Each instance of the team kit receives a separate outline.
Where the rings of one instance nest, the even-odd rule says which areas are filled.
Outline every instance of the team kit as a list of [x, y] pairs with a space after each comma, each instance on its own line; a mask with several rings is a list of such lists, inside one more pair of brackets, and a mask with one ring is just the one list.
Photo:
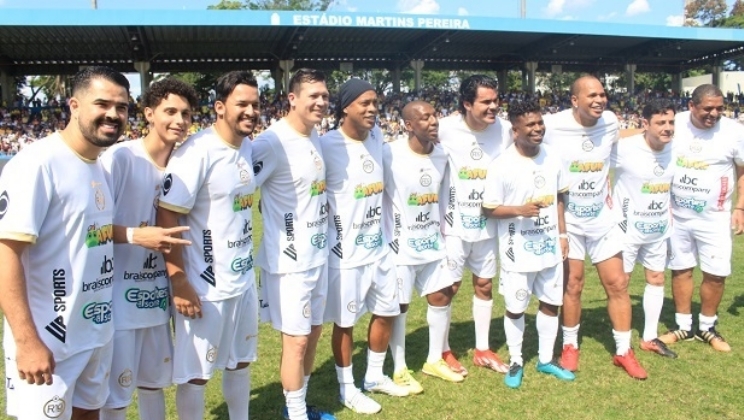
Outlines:
[[[548, 116], [532, 101], [499, 104], [497, 80], [477, 74], [460, 81], [458, 112], [440, 119], [430, 103], [413, 100], [400, 109], [407, 136], [387, 143], [377, 123], [379, 99], [371, 83], [351, 77], [334, 96], [336, 127], [321, 138], [315, 128], [330, 110], [324, 73], [305, 68], [295, 71], [287, 86], [288, 113], [253, 139], [260, 106], [258, 83], [250, 71], [233, 71], [217, 79], [214, 126], [187, 136], [198, 95], [190, 85], [170, 77], [153, 83], [141, 97], [150, 131], [141, 139], [117, 143], [127, 123], [129, 84], [125, 76], [110, 68], [92, 66], [74, 75], [68, 127], [26, 147], [6, 165], [0, 179], [0, 307], [3, 311], [7, 414], [20, 419], [124, 419], [136, 391], [139, 419], [166, 419], [164, 388], [176, 383], [176, 409], [180, 420], [204, 419], [206, 384], [221, 370], [222, 394], [231, 419], [249, 419], [252, 362], [256, 362], [259, 319], [281, 333], [280, 379], [285, 403], [275, 413], [287, 419], [335, 420], [331, 413], [305, 403], [323, 323], [333, 323], [331, 343], [341, 404], [359, 414], [377, 414], [382, 408], [374, 393], [406, 398], [425, 390], [406, 362], [406, 317], [415, 292], [425, 300], [429, 350], [420, 373], [454, 383], [465, 381], [469, 372], [448, 345], [453, 303], [467, 270], [472, 273], [473, 366], [499, 372], [507, 388], [520, 388], [528, 367], [556, 381], [575, 381], [580, 359], [581, 297], [587, 260], [595, 267], [605, 292], [615, 351], [611, 361], [634, 380], [648, 378], [631, 345], [631, 303], [627, 285], [637, 262], [644, 269], [644, 326], [637, 349], [675, 359], [674, 342], [699, 340], [724, 353], [732, 350], [717, 328], [717, 312], [731, 268], [732, 235], [744, 232], [744, 133], [734, 121], [723, 118], [723, 93], [714, 85], [699, 85], [683, 113], [661, 98], [642, 106], [643, 132], [621, 139], [617, 117], [607, 109], [607, 97], [599, 79], [587, 74], [571, 85], [571, 108]], [[504, 300], [503, 326], [509, 358], [503, 361], [490, 347], [494, 292]], [[353, 329], [368, 312], [366, 369], [362, 380], [353, 377]], [[522, 352], [526, 313], [533, 294], [536, 300], [537, 363], [527, 367]], [[676, 328], [659, 335], [658, 328], [667, 282], [673, 292]], [[693, 269], [702, 271], [700, 312], [692, 319]], [[264, 229], [257, 253], [253, 255], [256, 206]], [[382, 370], [389, 352], [394, 371]], [[508, 119], [497, 117], [506, 104]]]

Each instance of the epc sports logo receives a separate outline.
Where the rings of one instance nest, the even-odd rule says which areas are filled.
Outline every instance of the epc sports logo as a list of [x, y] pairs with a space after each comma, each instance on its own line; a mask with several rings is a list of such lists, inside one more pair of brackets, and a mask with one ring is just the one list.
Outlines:
[[366, 185], [360, 184], [355, 187], [354, 194], [354, 198], [358, 200], [378, 194], [382, 193], [383, 189], [383, 182], [376, 182]]
[[676, 205], [682, 208], [690, 209], [698, 213], [702, 213], [704, 210], [707, 202], [703, 200], [699, 200], [691, 198], [686, 198], [674, 196], [674, 200]]
[[486, 225], [486, 218], [482, 216], [473, 216], [461, 214], [461, 219], [462, 225], [464, 229], [483, 229]]
[[243, 194], [237, 193], [234, 197], [232, 208], [234, 212], [239, 212], [251, 208], [253, 204], [253, 194]]
[[464, 165], [458, 172], [458, 178], [462, 180], [469, 180], [484, 179], [486, 178], [487, 170], [478, 168], [470, 168]]
[[439, 233], [435, 233], [430, 236], [425, 238], [414, 238], [408, 239], [408, 245], [413, 248], [414, 248], [416, 252], [420, 252], [428, 250], [437, 250], [440, 248], [439, 239]]
[[355, 239], [355, 244], [358, 246], [363, 246], [367, 249], [374, 249], [378, 247], [382, 246], [382, 232], [378, 231], [377, 233], [369, 235], [359, 234]]
[[310, 192], [313, 197], [324, 194], [326, 190], [326, 182], [325, 180], [321, 180], [319, 181], [313, 181], [311, 185]]
[[111, 301], [107, 302], [94, 302], [90, 303], [83, 308], [82, 314], [84, 318], [91, 321], [96, 324], [102, 324], [110, 322], [112, 318]]
[[314, 234], [311, 238], [311, 244], [315, 247], [319, 249], [324, 249], [327, 245], [327, 235], [320, 233], [316, 234]]
[[102, 225], [99, 229], [95, 223], [88, 227], [86, 236], [85, 243], [88, 248], [91, 248], [103, 245], [113, 241], [113, 224]]
[[668, 225], [668, 221], [664, 220], [664, 221], [655, 222], [651, 223], [639, 221], [635, 223], [635, 228], [642, 233], [647, 234], [651, 234], [658, 233], [663, 234], [666, 230]]
[[548, 253], [555, 254], [556, 252], [556, 240], [548, 238], [543, 240], [537, 241], [529, 241], [524, 244], [524, 249], [538, 256]]
[[164, 311], [168, 308], [169, 294], [167, 288], [157, 288], [157, 287], [152, 290], [144, 290], [137, 288], [130, 288], [125, 293], [125, 297], [128, 302], [135, 304], [138, 309], [149, 309], [158, 308]]
[[407, 203], [410, 206], [423, 206], [429, 204], [438, 203], [438, 193], [410, 193]]
[[604, 162], [587, 162], [573, 161], [569, 167], [569, 171], [573, 173], [577, 173], [598, 172], [602, 170], [604, 166]]
[[670, 190], [670, 185], [667, 183], [662, 183], [654, 184], [646, 182], [642, 185], [641, 192], [644, 194], [653, 194], [668, 193]]

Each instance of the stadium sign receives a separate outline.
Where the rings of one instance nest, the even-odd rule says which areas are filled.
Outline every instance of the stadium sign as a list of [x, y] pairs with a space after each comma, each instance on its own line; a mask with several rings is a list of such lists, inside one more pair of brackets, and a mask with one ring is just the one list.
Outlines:
[[302, 26], [347, 27], [392, 28], [448, 29], [466, 30], [472, 28], [467, 18], [461, 18], [399, 15], [376, 15], [354, 14], [320, 13], [291, 13], [289, 22], [283, 22], [282, 17], [286, 18], [287, 14], [272, 13], [270, 19], [273, 26], [291, 23], [291, 25]]

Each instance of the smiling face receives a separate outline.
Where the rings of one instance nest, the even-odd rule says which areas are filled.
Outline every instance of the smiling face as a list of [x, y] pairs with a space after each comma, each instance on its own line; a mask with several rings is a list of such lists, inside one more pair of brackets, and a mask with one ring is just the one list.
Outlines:
[[655, 149], [661, 149], [665, 145], [672, 141], [674, 134], [675, 112], [671, 110], [665, 110], [665, 113], [653, 114], [649, 120], [643, 120], [643, 127], [646, 131], [645, 135], [651, 146]]
[[215, 111], [218, 115], [218, 123], [225, 124], [235, 138], [243, 138], [249, 136], [253, 131], [257, 124], [259, 113], [259, 93], [256, 87], [241, 83], [237, 85], [224, 101], [215, 101]]
[[157, 133], [158, 137], [168, 144], [173, 144], [183, 141], [187, 134], [188, 128], [191, 124], [192, 112], [190, 105], [187, 99], [179, 95], [171, 93], [158, 104], [154, 109], [147, 107], [144, 109], [145, 116], [152, 129]]
[[306, 127], [311, 128], [321, 122], [329, 106], [329, 94], [325, 81], [315, 81], [311, 82], [305, 82], [301, 83], [297, 92], [289, 92], [288, 97], [292, 111], [296, 114]]
[[355, 130], [360, 132], [369, 131], [374, 127], [378, 110], [378, 102], [376, 93], [373, 91], [366, 91], [358, 97], [349, 105], [343, 110], [345, 114], [343, 125], [349, 124], [353, 126]]
[[77, 122], [78, 128], [85, 140], [97, 147], [107, 147], [113, 145], [120, 138], [124, 131], [128, 120], [128, 93], [126, 88], [103, 78], [99, 77], [91, 80], [89, 86], [77, 92], [74, 97], [70, 99], [70, 107], [73, 120]]
[[701, 129], [709, 129], [714, 127], [722, 117], [724, 109], [724, 100], [722, 96], [715, 96], [707, 95], [702, 97], [700, 103], [695, 104], [690, 100], [689, 105], [691, 120], [694, 126]]
[[495, 89], [479, 86], [477, 89], [475, 98], [473, 102], [464, 102], [463, 104], [466, 110], [466, 121], [471, 128], [477, 130], [483, 130], [489, 125], [495, 123], [499, 101], [498, 95]]
[[592, 77], [585, 77], [577, 80], [576, 93], [571, 95], [571, 100], [574, 112], [579, 118], [581, 122], [595, 123], [601, 116], [607, 105], [607, 97], [604, 89], [600, 81]]
[[530, 112], [516, 118], [512, 126], [515, 142], [521, 149], [533, 149], [541, 144], [545, 133], [545, 127], [542, 114], [538, 113]]

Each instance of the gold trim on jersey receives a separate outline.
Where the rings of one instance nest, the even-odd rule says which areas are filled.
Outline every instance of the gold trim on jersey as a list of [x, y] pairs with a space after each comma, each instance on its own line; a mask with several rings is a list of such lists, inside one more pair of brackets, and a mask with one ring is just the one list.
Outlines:
[[181, 214], [188, 214], [190, 211], [190, 209], [170, 204], [159, 201], [158, 206], [171, 211]]
[[25, 233], [13, 232], [0, 232], [0, 239], [4, 239], [35, 244], [38, 236], [30, 234]]
[[155, 161], [152, 156], [147, 149], [145, 142], [144, 143], [145, 138], [143, 136], [139, 141], [140, 145], [143, 149], [145, 153], [146, 158], [159, 170], [161, 171], [165, 171], [165, 167], [161, 166], [156, 162]]

